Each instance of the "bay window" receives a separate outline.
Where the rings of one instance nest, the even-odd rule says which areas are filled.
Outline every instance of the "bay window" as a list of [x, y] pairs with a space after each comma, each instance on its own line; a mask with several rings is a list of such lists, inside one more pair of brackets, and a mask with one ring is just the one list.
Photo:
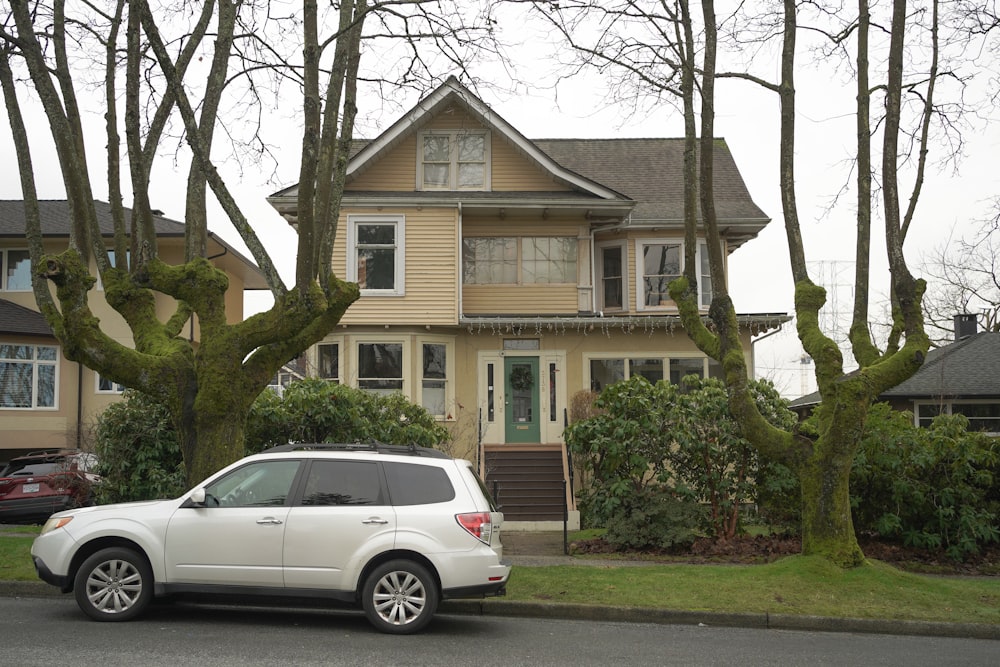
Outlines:
[[358, 387], [375, 393], [386, 394], [403, 390], [403, 345], [399, 343], [359, 343], [357, 348], [358, 352]]
[[530, 284], [577, 283], [577, 264], [578, 242], [575, 237], [468, 237], [463, 240], [462, 257], [463, 269], [463, 280], [465, 284]]

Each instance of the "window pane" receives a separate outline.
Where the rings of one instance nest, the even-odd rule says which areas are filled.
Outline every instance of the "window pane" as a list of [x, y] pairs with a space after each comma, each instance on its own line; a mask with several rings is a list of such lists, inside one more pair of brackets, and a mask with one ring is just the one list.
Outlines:
[[708, 254], [708, 247], [706, 243], [699, 243], [700, 263], [700, 294], [701, 304], [706, 306], [711, 304], [712, 297], [712, 282], [710, 266], [710, 262]]
[[447, 164], [425, 164], [423, 168], [423, 183], [426, 188], [447, 188], [450, 184], [450, 166]]
[[485, 165], [480, 163], [458, 164], [458, 187], [462, 188], [483, 187], [485, 179]]
[[672, 304], [667, 288], [669, 283], [680, 276], [680, 245], [651, 244], [642, 246], [643, 258], [643, 276], [645, 305], [649, 306], [668, 305]]
[[57, 348], [48, 346], [38, 346], [36, 350], [37, 359], [42, 360], [54, 361], [57, 357]]
[[622, 309], [623, 302], [622, 252], [620, 246], [611, 248], [603, 248], [601, 252], [603, 308]]
[[423, 139], [423, 157], [424, 161], [437, 162], [450, 162], [450, 137], [446, 135], [425, 135]]
[[559, 237], [545, 238], [526, 238], [522, 240], [522, 278], [525, 283], [576, 283], [577, 240], [573, 238]]
[[384, 393], [402, 390], [402, 345], [397, 343], [387, 344], [359, 344], [359, 388]]
[[458, 137], [458, 160], [461, 162], [483, 162], [485, 159], [485, 135], [479, 134], [463, 135]]
[[13, 408], [32, 408], [32, 373], [33, 365], [29, 363], [22, 363], [0, 362], [0, 407]]
[[517, 242], [515, 238], [467, 238], [463, 240], [463, 281], [468, 284], [515, 284], [517, 275]]
[[597, 392], [601, 391], [608, 386], [617, 382], [624, 380], [624, 359], [595, 359], [590, 361], [591, 381], [591, 390]]
[[329, 379], [339, 379], [339, 345], [335, 344], [326, 344], [318, 346], [318, 373], [320, 378]]
[[38, 395], [36, 405], [38, 407], [55, 407], [55, 365], [38, 365], [37, 369], [38, 373]]
[[358, 257], [357, 281], [361, 289], [395, 289], [395, 249], [368, 249], [358, 248]]
[[394, 224], [359, 224], [356, 226], [357, 234], [357, 243], [360, 245], [382, 245], [395, 246], [395, 230], [396, 228]]
[[206, 488], [206, 506], [213, 507], [280, 506], [285, 504], [291, 485], [299, 466], [299, 461], [269, 461], [249, 464], [236, 470]]
[[663, 359], [629, 359], [629, 376], [632, 377], [638, 375], [645, 377], [652, 384], [664, 379], [663, 370]]
[[423, 344], [422, 349], [422, 405], [431, 415], [442, 415], [446, 414], [445, 406], [446, 402], [446, 346], [442, 344]]
[[934, 417], [944, 413], [941, 406], [937, 404], [924, 404], [917, 406], [918, 425], [921, 427], [926, 428], [930, 426]]
[[303, 494], [302, 505], [309, 506], [362, 505], [385, 505], [382, 496], [377, 464], [353, 461], [314, 461], [311, 466]]
[[8, 250], [7, 255], [6, 278], [6, 289], [12, 291], [29, 291], [32, 289], [31, 284], [31, 266], [29, 252], [26, 250]]
[[678, 386], [685, 375], [695, 375], [700, 378], [704, 378], [704, 360], [701, 358], [692, 358], [688, 359], [670, 359], [670, 382]]
[[33, 347], [26, 345], [0, 345], [0, 359], [22, 360], [31, 359], [32, 357]]
[[952, 403], [951, 414], [962, 414], [969, 419], [968, 431], [983, 431], [991, 433], [1000, 432], [1000, 403]]

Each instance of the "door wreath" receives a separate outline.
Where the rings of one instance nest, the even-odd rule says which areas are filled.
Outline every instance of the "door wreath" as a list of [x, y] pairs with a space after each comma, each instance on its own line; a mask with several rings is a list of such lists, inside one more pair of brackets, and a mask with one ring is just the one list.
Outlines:
[[510, 383], [512, 388], [519, 391], [529, 390], [533, 387], [534, 379], [530, 366], [515, 366], [512, 370], [510, 376]]

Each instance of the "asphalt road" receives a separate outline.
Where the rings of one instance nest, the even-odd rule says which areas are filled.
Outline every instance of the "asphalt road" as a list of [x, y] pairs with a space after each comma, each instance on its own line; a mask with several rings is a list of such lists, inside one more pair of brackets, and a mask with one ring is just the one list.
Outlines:
[[0, 597], [0, 665], [21, 667], [61, 665], [199, 667], [349, 665], [418, 665], [449, 666], [640, 665], [783, 665], [898, 665], [907, 667], [1000, 664], [1000, 641], [932, 637], [786, 631], [759, 629], [455, 615], [439, 615], [423, 635], [396, 637], [376, 633], [359, 612], [305, 611], [182, 604], [155, 606], [142, 619], [129, 623], [100, 623], [86, 620], [70, 596], [38, 598]]

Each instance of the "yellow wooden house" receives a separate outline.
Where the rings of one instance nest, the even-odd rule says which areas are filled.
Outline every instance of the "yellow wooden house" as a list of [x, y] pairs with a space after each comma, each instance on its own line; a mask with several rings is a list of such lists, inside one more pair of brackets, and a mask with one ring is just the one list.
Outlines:
[[[446, 423], [454, 436], [453, 453], [479, 462], [485, 479], [500, 501], [507, 521], [541, 527], [577, 523], [570, 463], [562, 437], [575, 393], [598, 390], [636, 374], [676, 382], [686, 374], [714, 375], [718, 369], [688, 340], [666, 287], [683, 269], [683, 139], [528, 139], [452, 77], [374, 140], [357, 142], [349, 166], [333, 260], [335, 273], [359, 284], [362, 297], [347, 311], [336, 330], [309, 352], [310, 374], [373, 391], [403, 393]], [[719, 140], [715, 155], [716, 203], [728, 255], [760, 232], [770, 219], [753, 202], [724, 141]], [[739, 316], [748, 355], [751, 337], [788, 320], [782, 312]], [[296, 215], [296, 185], [271, 195], [269, 203], [292, 223]], [[700, 292], [706, 312], [712, 293], [704, 244], [699, 242]]]
[[[100, 412], [120, 398], [124, 388], [83, 366], [63, 358], [61, 345], [38, 310], [31, 285], [31, 265], [25, 233], [25, 217], [23, 200], [0, 200], [0, 462], [31, 451], [80, 447], [89, 443], [88, 433]], [[226, 315], [230, 322], [242, 322], [244, 290], [266, 288], [265, 280], [256, 265], [214, 234], [209, 234], [208, 251], [211, 261], [227, 273]], [[69, 243], [69, 206], [66, 200], [45, 200], [38, 202], [45, 251], [62, 252]], [[133, 346], [130, 330], [123, 318], [106, 302], [99, 282], [89, 295], [90, 310], [101, 320], [103, 330], [126, 346]], [[160, 257], [169, 263], [181, 263], [184, 253], [184, 224], [155, 214], [154, 223], [158, 235]], [[113, 228], [110, 206], [104, 202], [94, 202], [102, 231], [110, 248]], [[176, 309], [176, 303], [167, 295], [156, 294], [157, 312], [164, 322]], [[195, 342], [200, 334], [194, 317], [185, 332]], [[96, 266], [91, 259], [91, 273], [96, 276]]]

